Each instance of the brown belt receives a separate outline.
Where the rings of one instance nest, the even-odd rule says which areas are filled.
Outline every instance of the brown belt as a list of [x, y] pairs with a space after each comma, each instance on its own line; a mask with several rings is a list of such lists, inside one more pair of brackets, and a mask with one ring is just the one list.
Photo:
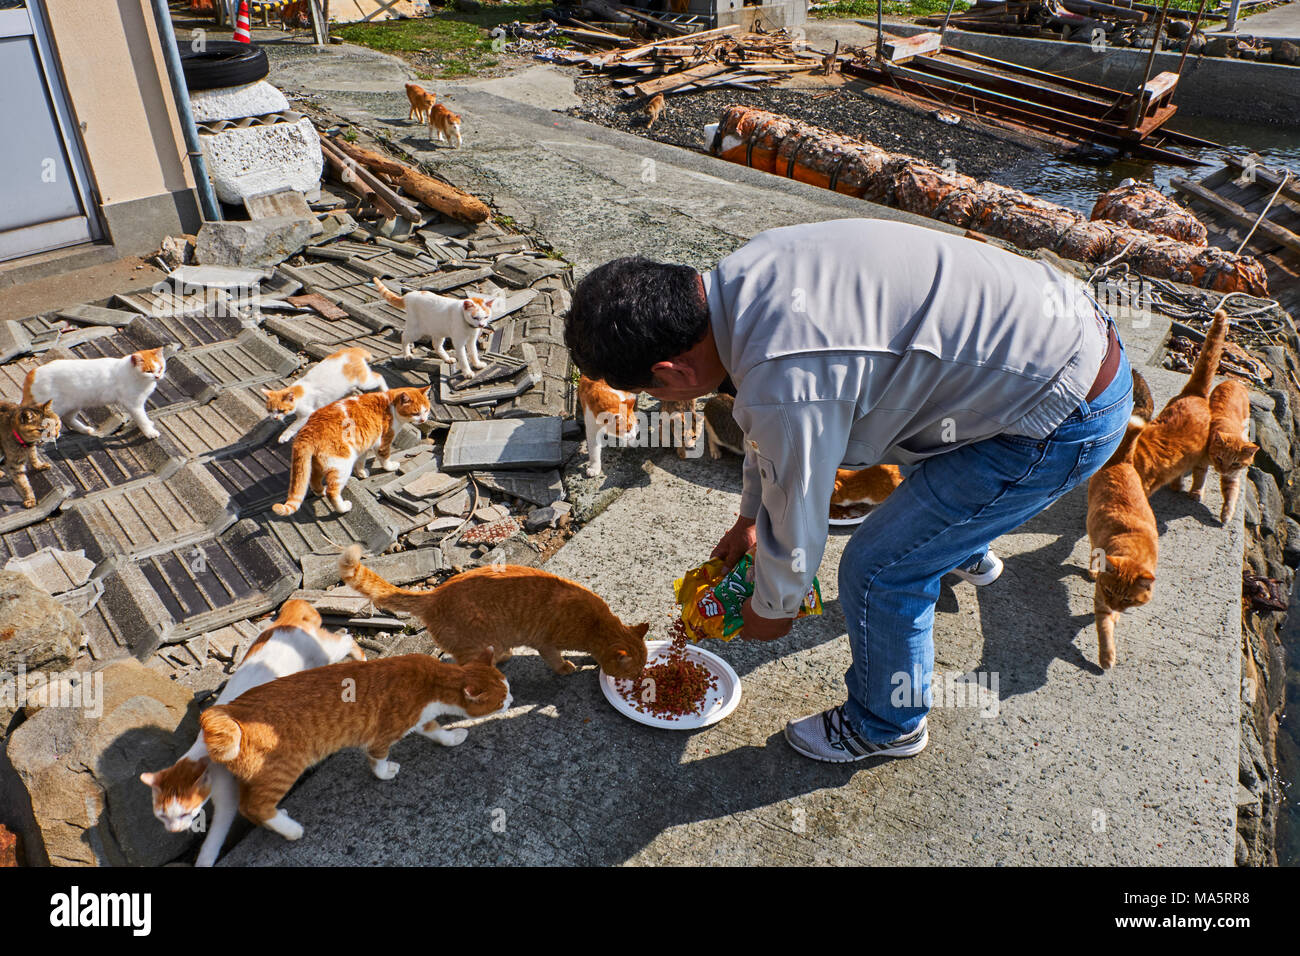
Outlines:
[[1110, 385], [1120, 364], [1121, 350], [1115, 326], [1111, 323], [1107, 323], [1108, 330], [1107, 351], [1095, 380], [1085, 399], [1089, 403], [1103, 393]]

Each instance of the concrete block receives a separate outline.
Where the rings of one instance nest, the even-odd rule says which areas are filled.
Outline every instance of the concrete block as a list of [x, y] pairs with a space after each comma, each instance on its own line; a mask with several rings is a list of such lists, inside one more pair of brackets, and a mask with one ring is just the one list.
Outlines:
[[316, 222], [314, 218], [278, 217], [245, 222], [233, 221], [204, 224], [197, 235], [195, 257], [200, 264], [236, 267], [265, 267], [278, 265], [291, 256], [301, 251], [315, 234]]
[[449, 472], [479, 469], [521, 469], [556, 466], [561, 462], [561, 419], [557, 417], [545, 418], [513, 419], [455, 423], [451, 428], [444, 449], [443, 469]]

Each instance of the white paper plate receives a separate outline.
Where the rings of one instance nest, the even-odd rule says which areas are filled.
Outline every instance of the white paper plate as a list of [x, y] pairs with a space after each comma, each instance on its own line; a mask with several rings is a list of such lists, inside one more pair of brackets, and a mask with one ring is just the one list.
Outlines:
[[866, 508], [860, 515], [839, 518], [833, 517], [828, 517], [828, 523], [832, 526], [855, 526], [861, 524], [874, 508], [869, 505], [859, 505], [855, 506], [842, 506], [845, 507], [855, 507]]
[[[708, 668], [717, 679], [717, 688], [708, 691], [700, 712], [678, 718], [664, 717], [638, 711], [618, 690], [617, 684], [629, 685], [630, 681], [616, 679], [601, 671], [599, 678], [602, 691], [615, 710], [637, 722], [654, 727], [678, 730], [691, 730], [703, 728], [719, 722], [735, 710], [741, 699], [742, 691], [740, 678], [729, 664], [716, 654], [688, 643], [685, 650], [686, 657]], [[647, 663], [652, 664], [665, 657], [672, 642], [665, 640], [647, 642]]]

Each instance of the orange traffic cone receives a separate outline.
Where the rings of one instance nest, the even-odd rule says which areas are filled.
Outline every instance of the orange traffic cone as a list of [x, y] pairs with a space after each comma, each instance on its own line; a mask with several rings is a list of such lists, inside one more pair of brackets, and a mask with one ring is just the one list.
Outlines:
[[238, 11], [236, 21], [236, 26], [233, 38], [235, 42], [247, 43], [251, 43], [250, 22], [248, 0], [241, 0]]

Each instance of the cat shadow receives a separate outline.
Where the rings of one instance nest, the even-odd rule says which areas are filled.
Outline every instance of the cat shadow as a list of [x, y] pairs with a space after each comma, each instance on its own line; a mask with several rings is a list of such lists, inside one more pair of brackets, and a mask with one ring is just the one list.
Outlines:
[[1166, 488], [1158, 490], [1151, 498], [1150, 502], [1156, 521], [1158, 531], [1162, 536], [1171, 522], [1186, 518], [1191, 518], [1203, 526], [1217, 529], [1223, 527], [1217, 516], [1203, 500], [1196, 500], [1186, 493]]
[[1080, 577], [1091, 584], [1087, 569], [1072, 562], [1072, 555], [1084, 532], [1086, 513], [1086, 489], [1076, 488], [1015, 531], [1048, 538], [1041, 547], [1003, 557], [1005, 567], [1000, 580], [976, 590], [983, 641], [982, 659], [976, 671], [999, 674], [999, 695], [1003, 699], [1033, 692], [1047, 685], [1051, 664], [1058, 659], [1090, 674], [1099, 675], [1104, 671], [1077, 645], [1081, 632], [1093, 626], [1093, 614], [1073, 614], [1070, 607], [1071, 580]]

